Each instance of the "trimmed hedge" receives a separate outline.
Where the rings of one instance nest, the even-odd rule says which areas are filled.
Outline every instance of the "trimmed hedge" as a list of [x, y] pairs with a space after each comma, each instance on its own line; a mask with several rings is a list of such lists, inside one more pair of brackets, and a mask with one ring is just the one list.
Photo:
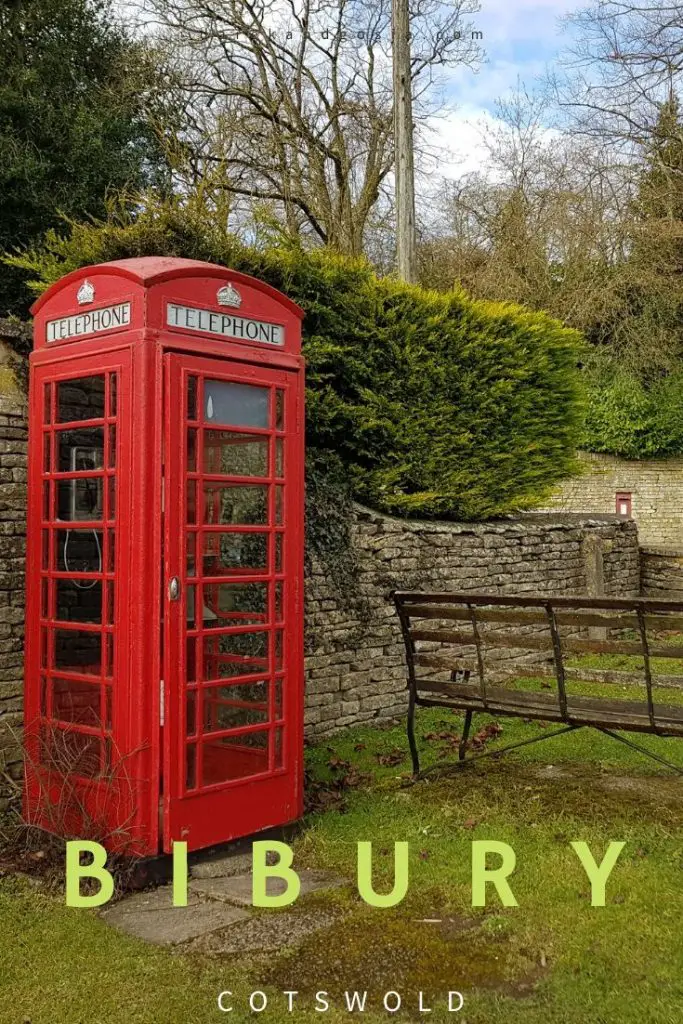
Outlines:
[[189, 211], [153, 204], [133, 221], [116, 216], [106, 223], [71, 224], [67, 238], [50, 232], [42, 248], [12, 260], [33, 271], [36, 293], [77, 266], [139, 255], [174, 255], [220, 263], [259, 276], [292, 297], [305, 309], [304, 350], [307, 361], [307, 438], [317, 458], [342, 463], [356, 499], [393, 514], [475, 520], [539, 505], [558, 481], [576, 471], [575, 450], [581, 431], [584, 401], [577, 365], [581, 350], [580, 336], [549, 316], [510, 305], [471, 300], [462, 292], [437, 293], [376, 276], [365, 261], [350, 262], [326, 250], [305, 251], [297, 247], [248, 248]]

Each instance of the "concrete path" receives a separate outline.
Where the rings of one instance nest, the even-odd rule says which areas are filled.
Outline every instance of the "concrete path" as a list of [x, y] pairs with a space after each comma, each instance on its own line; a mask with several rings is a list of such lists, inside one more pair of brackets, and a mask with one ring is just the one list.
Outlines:
[[[285, 910], [278, 914], [261, 915], [252, 906], [251, 848], [242, 846], [205, 856], [196, 856], [191, 864], [187, 907], [174, 907], [172, 903], [172, 886], [168, 884], [126, 896], [100, 913], [102, 919], [117, 929], [151, 943], [175, 945], [216, 935], [206, 948], [219, 953], [242, 949], [277, 949], [328, 925], [334, 918], [324, 913], [294, 914]], [[301, 881], [300, 895], [343, 885], [344, 881], [328, 872], [303, 870], [297, 872]], [[267, 880], [267, 893], [275, 895], [285, 891], [285, 883], [277, 877]]]

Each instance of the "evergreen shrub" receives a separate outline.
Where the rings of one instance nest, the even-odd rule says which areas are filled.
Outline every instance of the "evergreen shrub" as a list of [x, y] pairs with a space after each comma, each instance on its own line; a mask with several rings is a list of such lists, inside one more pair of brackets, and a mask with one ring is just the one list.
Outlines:
[[441, 293], [377, 277], [365, 261], [350, 261], [324, 249], [308, 251], [292, 244], [247, 247], [203, 217], [176, 206], [150, 203], [133, 220], [113, 214], [105, 223], [72, 223], [64, 237], [50, 231], [42, 247], [13, 259], [32, 272], [35, 293], [76, 267], [103, 261], [145, 255], [173, 255], [216, 262], [261, 277], [304, 307], [304, 352], [307, 362], [307, 441], [319, 464], [327, 458], [343, 465], [355, 499], [394, 515], [472, 520], [501, 515], [540, 504], [556, 483], [576, 470], [575, 449], [583, 424], [583, 396], [578, 363], [582, 353], [580, 335], [547, 315], [512, 305], [473, 300], [460, 290]]

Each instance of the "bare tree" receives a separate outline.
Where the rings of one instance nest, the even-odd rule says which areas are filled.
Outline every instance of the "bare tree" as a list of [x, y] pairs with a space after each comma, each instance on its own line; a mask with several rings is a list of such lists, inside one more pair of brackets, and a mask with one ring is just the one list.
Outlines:
[[633, 224], [631, 168], [606, 146], [549, 128], [552, 98], [542, 94], [529, 94], [519, 85], [516, 91], [497, 105], [495, 127], [488, 126], [483, 140], [487, 149], [486, 171], [467, 175], [449, 186], [444, 204], [444, 231], [441, 237], [432, 237], [421, 249], [422, 279], [426, 284], [448, 287], [457, 281], [476, 295], [489, 299], [518, 301], [551, 312], [600, 341], [600, 324], [613, 324], [622, 305], [627, 260], [632, 244]]
[[[217, 165], [226, 172], [220, 187], [246, 200], [271, 203], [280, 210], [289, 235], [307, 235], [349, 254], [361, 254], [372, 211], [384, 193], [394, 160], [390, 0], [148, 0], [157, 27], [185, 80], [188, 116], [192, 118], [193, 175], [201, 178]], [[412, 74], [416, 123], [433, 113], [439, 104], [439, 80], [444, 68], [453, 63], [475, 64], [481, 57], [479, 44], [472, 40], [465, 18], [478, 9], [478, 0], [411, 0]]]
[[609, 142], [629, 155], [637, 155], [640, 149], [649, 144], [662, 104], [680, 89], [683, 66], [683, 11], [681, 4], [655, 0], [598, 0], [591, 5], [567, 16], [566, 21], [576, 40], [564, 53], [560, 73], [555, 76], [556, 93], [568, 127], [586, 136]]

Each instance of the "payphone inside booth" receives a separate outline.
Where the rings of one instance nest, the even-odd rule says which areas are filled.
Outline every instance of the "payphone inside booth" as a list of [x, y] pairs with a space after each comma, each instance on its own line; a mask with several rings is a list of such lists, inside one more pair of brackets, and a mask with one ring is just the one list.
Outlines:
[[34, 306], [35, 342], [31, 357], [25, 697], [25, 817], [52, 832], [96, 839], [112, 850], [151, 856], [182, 839], [194, 850], [296, 819], [302, 813], [303, 681], [303, 364], [300, 352], [302, 311], [285, 296], [259, 280], [214, 265], [185, 260], [146, 258], [99, 265], [72, 273], [51, 287]]

